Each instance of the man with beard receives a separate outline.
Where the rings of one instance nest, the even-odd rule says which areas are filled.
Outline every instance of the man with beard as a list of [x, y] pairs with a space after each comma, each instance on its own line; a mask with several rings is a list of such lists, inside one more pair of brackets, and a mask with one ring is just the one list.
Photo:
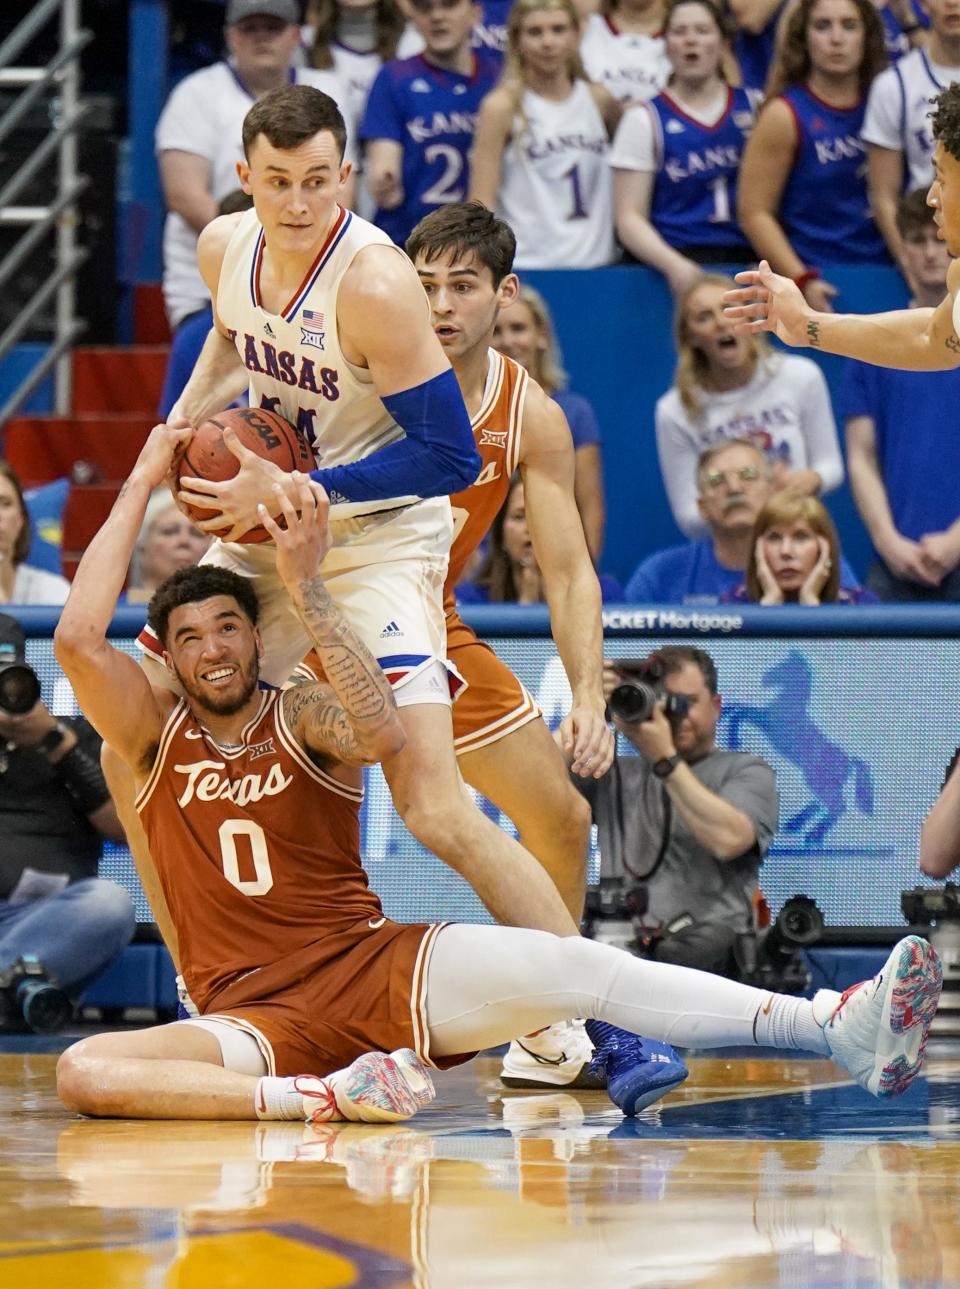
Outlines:
[[[367, 884], [359, 854], [360, 767], [397, 750], [404, 737], [392, 691], [371, 654], [333, 601], [318, 570], [331, 544], [328, 496], [302, 474], [275, 492], [285, 529], [261, 506], [258, 514], [277, 546], [277, 571], [318, 655], [327, 681], [266, 693], [258, 691], [259, 605], [250, 580], [209, 565], [180, 571], [158, 589], [148, 613], [185, 698], [153, 685], [133, 659], [110, 645], [106, 636], [150, 491], [166, 477], [190, 432], [163, 425], [152, 432], [109, 517], [82, 559], [55, 637], [57, 656], [93, 723], [131, 768], [138, 792], [136, 800], [176, 932], [181, 969], [200, 1016], [131, 1034], [95, 1035], [66, 1050], [58, 1065], [58, 1091], [67, 1107], [91, 1115], [140, 1118], [366, 1120], [406, 1119], [433, 1098], [428, 1064], [457, 1064], [473, 1052], [576, 1014], [694, 1046], [751, 1045], [809, 1049], [834, 1056], [866, 1090], [883, 1097], [900, 1093], [918, 1072], [940, 989], [940, 966], [929, 944], [915, 936], [899, 942], [880, 976], [844, 996], [822, 990], [813, 1001], [772, 994], [667, 964], [644, 962], [601, 943], [518, 928], [462, 925], [407, 926], [389, 922]], [[609, 1095], [630, 1116], [649, 1081], [644, 1068], [638, 1077], [629, 1050], [607, 1064]]]

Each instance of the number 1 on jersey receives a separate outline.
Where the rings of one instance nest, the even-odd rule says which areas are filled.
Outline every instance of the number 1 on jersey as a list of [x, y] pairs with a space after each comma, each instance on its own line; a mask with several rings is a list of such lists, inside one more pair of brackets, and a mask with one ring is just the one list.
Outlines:
[[708, 223], [730, 223], [731, 215], [730, 196], [729, 192], [728, 177], [720, 175], [706, 186], [713, 196], [713, 211], [708, 217]]
[[572, 213], [568, 214], [567, 220], [587, 218], [587, 212], [583, 197], [581, 179], [578, 166], [575, 165], [561, 177], [571, 182], [573, 205]]

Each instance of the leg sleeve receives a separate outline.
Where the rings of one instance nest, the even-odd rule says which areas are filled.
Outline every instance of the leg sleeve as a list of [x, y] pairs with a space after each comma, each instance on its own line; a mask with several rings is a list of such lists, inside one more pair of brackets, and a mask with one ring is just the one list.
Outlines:
[[542, 931], [460, 924], [447, 927], [437, 936], [429, 968], [426, 1003], [432, 1055], [442, 1056], [483, 1049], [575, 1016], [606, 1021], [632, 1032], [683, 1046], [757, 1045], [752, 1026], [758, 1011], [770, 995], [758, 989], [688, 968], [638, 959], [618, 949], [581, 938], [561, 938]]

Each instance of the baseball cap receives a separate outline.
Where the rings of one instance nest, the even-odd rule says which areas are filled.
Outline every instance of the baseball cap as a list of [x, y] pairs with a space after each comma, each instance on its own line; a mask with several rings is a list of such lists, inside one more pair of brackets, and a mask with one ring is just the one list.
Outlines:
[[225, 26], [234, 25], [250, 17], [263, 15], [277, 18], [288, 24], [300, 24], [300, 6], [297, 0], [228, 0], [225, 18]]
[[15, 619], [5, 613], [0, 613], [0, 666], [5, 666], [17, 662], [21, 663], [25, 661], [26, 647], [26, 638], [23, 629]]

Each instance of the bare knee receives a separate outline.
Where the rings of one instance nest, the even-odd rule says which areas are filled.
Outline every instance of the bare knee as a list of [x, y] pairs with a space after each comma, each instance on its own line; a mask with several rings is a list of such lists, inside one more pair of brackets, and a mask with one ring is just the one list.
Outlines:
[[568, 792], [564, 796], [561, 809], [557, 811], [563, 834], [567, 838], [572, 849], [579, 847], [585, 856], [589, 841], [589, 837], [592, 820], [592, 813], [589, 803], [571, 783]]
[[56, 1079], [57, 1093], [66, 1108], [75, 1112], [93, 1116], [104, 1113], [102, 1106], [106, 1068], [105, 1057], [97, 1055], [96, 1038], [83, 1040], [66, 1049], [59, 1058], [56, 1069]]
[[425, 793], [398, 806], [406, 827], [425, 846], [448, 859], [448, 852], [457, 852], [467, 841], [472, 830], [483, 817], [464, 792], [457, 791], [438, 798]]

